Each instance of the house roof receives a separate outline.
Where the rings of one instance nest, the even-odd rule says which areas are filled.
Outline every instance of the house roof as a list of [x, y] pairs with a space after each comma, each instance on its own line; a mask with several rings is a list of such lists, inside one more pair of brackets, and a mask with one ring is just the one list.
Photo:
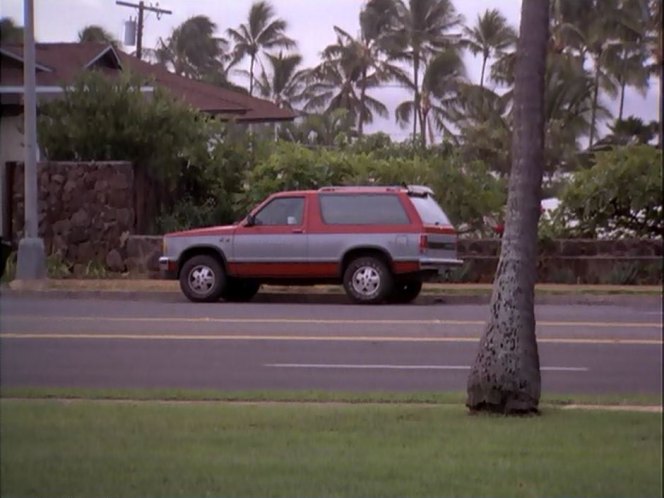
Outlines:
[[[35, 45], [36, 61], [36, 80], [38, 88], [50, 88], [66, 86], [72, 83], [81, 71], [94, 68], [112, 74], [122, 71], [130, 70], [153, 80], [156, 85], [166, 88], [193, 107], [208, 113], [231, 117], [244, 122], [284, 121], [294, 119], [295, 115], [292, 111], [280, 108], [271, 102], [210, 84], [198, 81], [169, 72], [165, 66], [142, 61], [109, 45], [100, 43], [40, 43]], [[18, 87], [23, 85], [23, 49], [21, 45], [1, 45], [0, 50], [0, 87]]]

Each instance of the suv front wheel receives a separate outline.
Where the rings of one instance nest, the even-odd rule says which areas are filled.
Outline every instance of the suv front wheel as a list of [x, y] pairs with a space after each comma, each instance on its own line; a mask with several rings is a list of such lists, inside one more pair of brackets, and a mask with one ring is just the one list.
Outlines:
[[226, 278], [221, 264], [215, 257], [208, 255], [197, 255], [187, 260], [182, 267], [179, 278], [181, 290], [190, 301], [195, 302], [214, 302], [219, 300], [226, 286]]
[[382, 260], [375, 257], [366, 256], [358, 258], [351, 261], [344, 273], [343, 282], [345, 290], [350, 299], [359, 304], [376, 304], [382, 302], [391, 294], [393, 287], [393, 277], [388, 267]]

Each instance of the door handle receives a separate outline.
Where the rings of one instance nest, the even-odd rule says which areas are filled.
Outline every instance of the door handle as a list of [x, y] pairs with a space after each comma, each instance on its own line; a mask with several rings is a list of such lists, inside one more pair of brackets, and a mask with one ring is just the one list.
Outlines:
[[292, 230], [292, 233], [304, 233], [304, 230], [300, 228], [296, 228]]

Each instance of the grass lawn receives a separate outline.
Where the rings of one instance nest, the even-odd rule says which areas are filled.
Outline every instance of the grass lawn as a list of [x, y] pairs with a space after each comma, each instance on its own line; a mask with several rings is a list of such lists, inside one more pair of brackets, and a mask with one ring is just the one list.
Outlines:
[[622, 496], [662, 496], [662, 415], [649, 413], [562, 410], [548, 405], [539, 417], [470, 416], [461, 405], [431, 404], [248, 403], [238, 404], [211, 402], [184, 403], [152, 401], [135, 402], [0, 399], [0, 496], [481, 496]]

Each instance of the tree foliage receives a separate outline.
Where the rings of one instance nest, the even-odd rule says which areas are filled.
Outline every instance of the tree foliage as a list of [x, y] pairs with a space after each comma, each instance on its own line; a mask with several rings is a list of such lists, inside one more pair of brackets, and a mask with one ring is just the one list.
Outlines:
[[380, 153], [368, 150], [363, 146], [357, 148], [352, 146], [343, 150], [325, 149], [314, 149], [294, 143], [281, 142], [274, 145], [246, 174], [244, 181], [245, 187], [239, 197], [241, 207], [245, 210], [275, 192], [292, 189], [315, 189], [328, 185], [385, 185], [420, 184], [432, 186], [438, 199], [450, 218], [463, 232], [482, 233], [488, 229], [484, 223], [484, 217], [499, 214], [505, 201], [505, 187], [503, 182], [490, 174], [486, 166], [479, 162], [467, 164], [459, 157], [452, 155], [442, 158], [434, 153], [415, 156], [400, 153], [399, 146], [382, 148]]
[[172, 196], [183, 174], [198, 175], [193, 165], [208, 165], [213, 159], [208, 145], [218, 132], [216, 123], [187, 106], [158, 86], [148, 98], [140, 89], [147, 83], [142, 78], [127, 74], [113, 81], [95, 70], [81, 74], [71, 86], [64, 89], [63, 98], [43, 103], [40, 107], [38, 126], [40, 143], [45, 154], [50, 160], [95, 161], [126, 160], [133, 163], [135, 180], [138, 185], [139, 195], [137, 207], [138, 229], [142, 232], [157, 230], [153, 222], [162, 209], [172, 203]]
[[99, 25], [89, 25], [78, 32], [78, 42], [88, 42], [105, 43], [110, 44], [117, 48], [120, 44], [119, 41], [109, 32]]

